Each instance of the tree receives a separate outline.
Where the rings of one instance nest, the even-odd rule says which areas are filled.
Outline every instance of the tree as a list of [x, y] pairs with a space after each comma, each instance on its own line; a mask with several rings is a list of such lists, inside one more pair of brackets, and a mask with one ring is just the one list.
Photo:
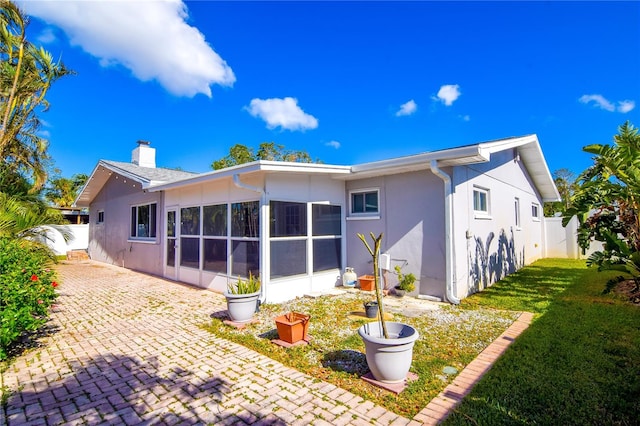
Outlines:
[[34, 45], [27, 40], [25, 32], [28, 22], [23, 13], [15, 4], [7, 0], [0, 0], [0, 154], [6, 166], [11, 168], [14, 172], [27, 174], [32, 179], [34, 191], [41, 188], [46, 181], [49, 158], [47, 141], [38, 134], [41, 124], [36, 112], [48, 110], [49, 105], [45, 97], [52, 84], [61, 77], [71, 73], [60, 61], [55, 63], [50, 53]]
[[53, 205], [57, 207], [71, 207], [73, 204], [79, 192], [85, 184], [88, 179], [87, 174], [75, 174], [71, 178], [57, 177], [50, 180], [48, 188], [45, 191], [45, 198]]
[[227, 156], [215, 161], [211, 165], [212, 169], [217, 170], [259, 160], [297, 162], [305, 163], [320, 162], [319, 160], [313, 161], [308, 153], [304, 151], [286, 150], [283, 145], [277, 145], [273, 142], [262, 142], [256, 152], [251, 148], [241, 144], [237, 144], [231, 147]]
[[597, 265], [599, 269], [611, 269], [624, 270], [637, 276], [640, 270], [640, 229], [640, 136], [637, 129], [627, 121], [619, 127], [619, 133], [614, 136], [614, 145], [595, 144], [584, 147], [584, 151], [594, 154], [594, 164], [582, 173], [578, 179], [578, 184], [570, 207], [564, 214], [565, 224], [573, 215], [577, 215], [580, 225], [578, 232], [578, 241], [583, 248], [587, 248], [592, 240], [603, 241], [604, 250], [591, 255], [588, 261], [589, 265]]
[[571, 199], [576, 189], [576, 175], [570, 170], [566, 168], [561, 168], [553, 172], [554, 182], [561, 198], [561, 201], [557, 202], [548, 202], [544, 204], [544, 214], [548, 217], [554, 216], [555, 212], [561, 212], [568, 209], [570, 207]]

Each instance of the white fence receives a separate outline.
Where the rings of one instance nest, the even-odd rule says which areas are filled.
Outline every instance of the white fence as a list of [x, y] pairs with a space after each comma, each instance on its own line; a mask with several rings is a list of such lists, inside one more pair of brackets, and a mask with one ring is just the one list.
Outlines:
[[64, 255], [71, 250], [86, 250], [88, 247], [89, 224], [71, 224], [69, 225], [61, 225], [64, 229], [72, 234], [72, 238], [68, 241], [65, 241], [61, 233], [56, 229], [50, 226], [43, 227], [47, 230], [47, 237], [45, 243], [58, 255]]
[[589, 257], [590, 254], [596, 251], [602, 250], [602, 243], [598, 242], [592, 242], [589, 248], [584, 253], [577, 243], [577, 235], [578, 221], [575, 215], [569, 222], [566, 227], [562, 227], [562, 217], [549, 217], [545, 218], [546, 248], [545, 257], [572, 258], [576, 259]]

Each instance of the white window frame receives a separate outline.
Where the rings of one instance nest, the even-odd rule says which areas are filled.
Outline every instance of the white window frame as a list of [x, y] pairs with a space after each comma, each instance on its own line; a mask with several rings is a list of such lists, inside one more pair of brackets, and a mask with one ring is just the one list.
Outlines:
[[[479, 219], [492, 219], [490, 214], [491, 210], [490, 193], [490, 189], [486, 188], [473, 185], [472, 201], [472, 205], [474, 214], [474, 218]], [[477, 210], [475, 204], [476, 193], [483, 194], [485, 198], [486, 210]]]
[[[136, 236], [131, 236], [131, 226], [133, 219], [131, 216], [129, 219], [129, 233], [128, 241], [141, 242], [139, 241], [148, 242], [155, 242], [158, 235], [158, 220], [157, 216], [158, 212], [158, 202], [151, 202], [147, 203], [144, 203], [132, 205], [130, 207], [130, 212], [131, 214], [131, 209], [136, 208], [136, 224], [138, 223], [138, 216], [140, 207], [148, 206], [151, 213], [151, 205], [155, 205], [155, 210], [153, 219], [154, 223], [154, 231], [155, 235], [146, 237], [146, 236], [141, 237], [137, 234], [139, 229], [136, 225]], [[151, 223], [151, 217], [150, 219], [150, 225]]]
[[515, 225], [516, 229], [521, 229], [521, 218], [520, 199], [516, 196], [514, 201], [515, 217]]
[[[380, 188], [363, 188], [359, 189], [349, 190], [349, 215], [346, 219], [380, 219], [380, 213], [381, 209]], [[355, 195], [360, 194], [364, 195], [369, 193], [373, 193], [375, 192], [377, 196], [377, 211], [373, 212], [354, 212], [353, 197]]]
[[539, 204], [534, 202], [534, 203], [531, 204], [532, 220], [535, 221], [540, 221], [540, 206]]

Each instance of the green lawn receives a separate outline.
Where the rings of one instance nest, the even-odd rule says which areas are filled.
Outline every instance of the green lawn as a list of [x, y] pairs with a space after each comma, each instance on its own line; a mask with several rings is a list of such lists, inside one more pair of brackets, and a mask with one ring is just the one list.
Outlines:
[[615, 274], [599, 273], [586, 267], [582, 261], [548, 259], [540, 261], [495, 285], [486, 291], [463, 301], [463, 307], [480, 306], [488, 308], [528, 310], [537, 314], [535, 322], [514, 343], [448, 419], [445, 425], [470, 424], [492, 425], [507, 424], [575, 424], [579, 425], [608, 424], [631, 425], [640, 423], [640, 307], [631, 305], [612, 295], [602, 295], [605, 282]]
[[[409, 418], [413, 417], [456, 377], [443, 375], [443, 367], [452, 366], [460, 371], [513, 322], [518, 312], [529, 311], [535, 314], [534, 322], [507, 351], [449, 419], [446, 424], [621, 424], [637, 424], [640, 411], [640, 307], [630, 305], [612, 295], [601, 295], [605, 282], [613, 275], [586, 268], [584, 261], [547, 259], [526, 267], [482, 292], [464, 300], [460, 306], [447, 305], [440, 309], [415, 317], [392, 311], [394, 320], [408, 323], [417, 328], [421, 336], [415, 347], [412, 369], [420, 378], [398, 396], [378, 389], [359, 379], [367, 370], [363, 346], [356, 329], [364, 322], [347, 315], [362, 308], [362, 301], [372, 297], [362, 292], [315, 299], [303, 298], [281, 305], [264, 305], [258, 316], [261, 321], [241, 332], [224, 325], [220, 319], [215, 319], [205, 327], [217, 335], [244, 345], [298, 370], [341, 387]], [[310, 333], [313, 339], [311, 345], [285, 350], [269, 342], [277, 336], [273, 317], [291, 310], [308, 313], [311, 317]]]

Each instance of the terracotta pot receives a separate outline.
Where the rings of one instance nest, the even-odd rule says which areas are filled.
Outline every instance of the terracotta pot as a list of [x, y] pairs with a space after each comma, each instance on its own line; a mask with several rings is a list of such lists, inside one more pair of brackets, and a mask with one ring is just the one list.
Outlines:
[[376, 290], [375, 289], [375, 277], [372, 275], [364, 275], [359, 277], [358, 278], [358, 279], [361, 290], [370, 291]]
[[275, 318], [276, 325], [279, 337], [279, 339], [291, 344], [295, 343], [301, 340], [308, 340], [308, 328], [310, 315], [295, 312], [291, 312]]

